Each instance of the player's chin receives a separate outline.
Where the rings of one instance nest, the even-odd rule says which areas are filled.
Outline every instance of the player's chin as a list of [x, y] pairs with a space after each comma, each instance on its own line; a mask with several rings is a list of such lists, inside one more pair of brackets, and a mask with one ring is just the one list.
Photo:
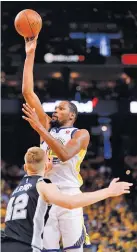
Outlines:
[[58, 120], [57, 116], [52, 116], [51, 121], [57, 121]]
[[57, 120], [57, 118], [53, 118], [52, 117], [51, 122], [56, 122]]
[[52, 116], [52, 120], [50, 122], [51, 127], [60, 127], [61, 126], [59, 120], [58, 122], [58, 118], [53, 118]]

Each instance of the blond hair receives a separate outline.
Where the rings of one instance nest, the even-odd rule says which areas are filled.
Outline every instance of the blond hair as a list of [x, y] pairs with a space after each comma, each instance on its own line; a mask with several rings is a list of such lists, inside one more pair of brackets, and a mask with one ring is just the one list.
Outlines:
[[26, 153], [24, 158], [25, 160], [25, 164], [29, 166], [30, 168], [31, 166], [31, 169], [35, 171], [39, 171], [43, 169], [45, 164], [45, 153], [41, 148], [37, 147], [32, 147], [28, 149]]

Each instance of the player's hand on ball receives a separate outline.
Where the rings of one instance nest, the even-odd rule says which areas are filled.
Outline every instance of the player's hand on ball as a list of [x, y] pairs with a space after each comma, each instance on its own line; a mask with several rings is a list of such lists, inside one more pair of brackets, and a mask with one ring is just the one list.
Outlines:
[[110, 195], [111, 197], [118, 196], [123, 195], [121, 194], [126, 194], [130, 193], [130, 188], [133, 184], [132, 183], [124, 182], [118, 182], [119, 178], [114, 178], [110, 184], [108, 188], [109, 190]]
[[25, 47], [26, 55], [28, 55], [34, 53], [36, 49], [37, 44], [37, 40], [38, 36], [34, 37], [28, 38], [25, 38]]

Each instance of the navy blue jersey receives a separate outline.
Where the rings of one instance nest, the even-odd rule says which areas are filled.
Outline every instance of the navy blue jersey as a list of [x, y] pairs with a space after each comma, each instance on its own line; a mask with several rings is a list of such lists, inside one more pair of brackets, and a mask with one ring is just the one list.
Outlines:
[[14, 190], [11, 196], [7, 207], [7, 211], [5, 221], [6, 225], [5, 232], [6, 236], [16, 240], [21, 241], [25, 243], [30, 244], [34, 247], [39, 248], [37, 249], [42, 249], [42, 236], [44, 228], [45, 223], [48, 217], [48, 213], [50, 209], [51, 206], [50, 206], [44, 201], [42, 199], [39, 195], [36, 189], [36, 185], [39, 180], [43, 180], [47, 183], [51, 183], [49, 179], [44, 179], [40, 176], [24, 176], [17, 188]]

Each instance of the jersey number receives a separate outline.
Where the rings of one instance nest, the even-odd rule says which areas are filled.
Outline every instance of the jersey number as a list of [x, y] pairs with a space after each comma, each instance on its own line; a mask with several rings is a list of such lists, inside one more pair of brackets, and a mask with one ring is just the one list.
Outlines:
[[20, 219], [26, 219], [27, 215], [27, 209], [25, 209], [27, 206], [29, 197], [26, 193], [21, 195], [20, 195], [17, 197], [12, 197], [9, 202], [8, 204], [6, 216], [5, 221], [15, 220]]

